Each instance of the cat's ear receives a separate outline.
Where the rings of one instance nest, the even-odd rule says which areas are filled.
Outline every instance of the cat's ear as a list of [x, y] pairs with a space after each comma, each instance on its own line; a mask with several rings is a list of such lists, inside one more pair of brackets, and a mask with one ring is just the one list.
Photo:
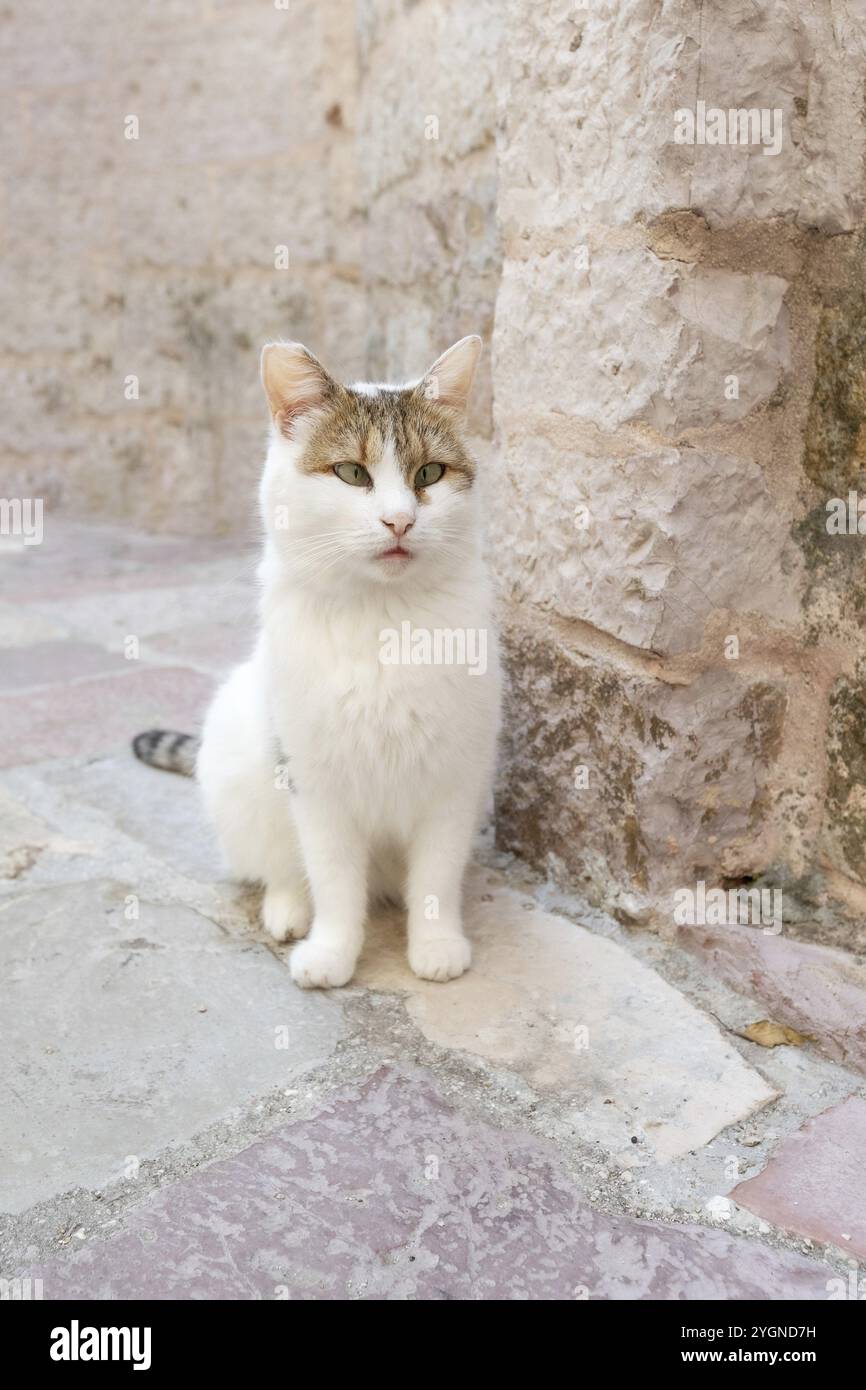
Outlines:
[[476, 335], [470, 335], [460, 340], [440, 356], [424, 376], [416, 389], [426, 398], [434, 401], [461, 414], [465, 412], [482, 346], [481, 338]]
[[264, 345], [261, 356], [261, 378], [275, 425], [286, 437], [291, 437], [293, 427], [297, 420], [311, 410], [324, 404], [337, 389], [336, 384], [318, 361], [302, 344], [294, 342], [277, 342]]

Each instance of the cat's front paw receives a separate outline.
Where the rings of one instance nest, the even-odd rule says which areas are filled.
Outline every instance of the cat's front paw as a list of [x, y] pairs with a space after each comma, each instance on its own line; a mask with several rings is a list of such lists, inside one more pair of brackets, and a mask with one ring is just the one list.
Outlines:
[[355, 948], [350, 949], [321, 944], [312, 939], [303, 942], [293, 950], [290, 960], [290, 972], [295, 983], [303, 988], [335, 988], [347, 984], [353, 975], [356, 961]]
[[309, 929], [312, 914], [308, 898], [302, 890], [291, 888], [279, 888], [273, 887], [266, 889], [262, 904], [262, 919], [265, 929], [279, 942], [301, 938], [306, 935]]
[[409, 963], [414, 973], [421, 978], [436, 981], [445, 981], [460, 977], [468, 968], [471, 961], [471, 949], [469, 941], [463, 936], [456, 934], [411, 942], [409, 949]]

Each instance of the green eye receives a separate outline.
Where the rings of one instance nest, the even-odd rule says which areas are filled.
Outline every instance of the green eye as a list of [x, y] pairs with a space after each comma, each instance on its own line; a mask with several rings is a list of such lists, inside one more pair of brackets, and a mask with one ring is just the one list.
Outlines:
[[334, 465], [333, 472], [344, 482], [353, 486], [368, 486], [371, 482], [370, 475], [364, 466], [348, 461]]
[[439, 463], [428, 463], [419, 468], [415, 476], [414, 483], [415, 488], [417, 489], [429, 486], [439, 481], [445, 473], [445, 466]]

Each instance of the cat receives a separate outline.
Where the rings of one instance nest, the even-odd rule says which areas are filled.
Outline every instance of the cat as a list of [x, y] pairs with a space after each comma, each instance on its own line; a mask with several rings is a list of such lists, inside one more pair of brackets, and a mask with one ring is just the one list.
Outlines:
[[[403, 385], [339, 384], [301, 343], [270, 343], [262, 350], [261, 373], [273, 425], [259, 495], [265, 538], [260, 580], [260, 629], [253, 657], [230, 673], [206, 713], [200, 745], [190, 736], [155, 730], [138, 736], [132, 746], [143, 762], [190, 774], [195, 770], [223, 854], [234, 877], [263, 883], [262, 924], [277, 941], [301, 938], [290, 956], [291, 976], [301, 987], [339, 987], [351, 981], [361, 948], [368, 901], [380, 897], [403, 902], [408, 912], [408, 964], [423, 979], [445, 981], [459, 977], [470, 965], [470, 945], [462, 928], [461, 893], [465, 866], [490, 793], [499, 727], [501, 683], [491, 592], [482, 553], [476, 466], [465, 438], [465, 412], [481, 348], [481, 338], [469, 335], [447, 350], [420, 380]], [[461, 660], [461, 653], [484, 651], [484, 660]]]

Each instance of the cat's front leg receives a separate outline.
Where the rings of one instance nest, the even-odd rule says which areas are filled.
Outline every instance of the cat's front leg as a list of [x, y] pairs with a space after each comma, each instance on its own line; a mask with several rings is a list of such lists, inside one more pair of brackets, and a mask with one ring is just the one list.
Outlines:
[[327, 797], [297, 797], [293, 807], [305, 865], [313, 896], [314, 918], [308, 937], [293, 950], [290, 961], [291, 974], [297, 984], [305, 988], [343, 986], [351, 980], [362, 944], [367, 895], [367, 874], [368, 844], [362, 833], [340, 807]]
[[463, 974], [471, 963], [471, 948], [462, 928], [462, 884], [476, 826], [476, 804], [474, 798], [440, 804], [428, 810], [418, 827], [409, 850], [409, 867], [407, 889], [408, 924], [408, 959], [413, 972], [421, 978], [438, 981], [449, 981]]

